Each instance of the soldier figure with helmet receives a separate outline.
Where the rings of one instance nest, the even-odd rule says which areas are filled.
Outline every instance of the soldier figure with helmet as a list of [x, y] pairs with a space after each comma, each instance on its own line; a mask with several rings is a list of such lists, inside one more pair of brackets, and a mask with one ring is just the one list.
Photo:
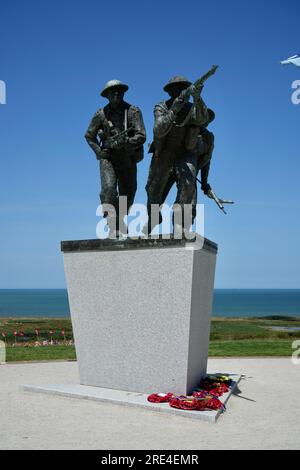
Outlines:
[[[161, 217], [158, 221], [151, 216], [151, 208], [154, 203], [161, 206], [164, 202], [172, 186], [176, 181], [177, 189], [177, 195], [174, 207], [173, 219], [174, 231], [182, 233], [183, 225], [184, 210], [190, 210], [189, 219], [191, 223], [195, 216], [197, 198], [196, 177], [200, 168], [202, 175], [202, 189], [206, 195], [210, 187], [207, 182], [209, 167], [213, 146], [213, 135], [205, 128], [214, 117], [213, 111], [207, 108], [200, 95], [201, 89], [193, 87], [192, 83], [182, 76], [175, 76], [165, 85], [164, 89], [170, 96], [169, 100], [158, 103], [154, 109], [154, 139], [148, 152], [153, 153], [146, 189], [148, 197], [147, 205], [149, 218], [147, 226], [143, 228], [144, 233], [150, 234], [156, 224], [161, 222]], [[193, 104], [188, 100], [192, 94]], [[184, 228], [188, 230], [189, 226]]]
[[101, 185], [100, 200], [102, 204], [109, 204], [115, 208], [115, 216], [105, 213], [110, 231], [110, 237], [114, 238], [119, 232], [123, 225], [119, 212], [119, 196], [127, 196], [127, 212], [133, 203], [137, 187], [137, 163], [143, 159], [143, 145], [146, 140], [146, 133], [142, 115], [139, 108], [128, 103], [123, 100], [124, 94], [130, 87], [118, 80], [110, 80], [104, 87], [101, 93], [109, 102], [105, 107], [98, 110], [93, 117], [85, 135], [86, 140], [95, 153], [100, 163], [100, 173]]

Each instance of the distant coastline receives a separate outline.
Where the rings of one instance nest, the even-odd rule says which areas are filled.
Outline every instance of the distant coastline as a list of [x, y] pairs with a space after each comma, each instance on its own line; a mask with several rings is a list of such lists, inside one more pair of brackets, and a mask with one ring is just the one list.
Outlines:
[[[250, 317], [259, 316], [282, 315], [300, 317], [300, 289], [215, 289], [212, 315], [223, 317]], [[70, 315], [67, 293], [66, 289], [0, 289], [0, 317], [45, 317], [54, 318], [65, 317]]]

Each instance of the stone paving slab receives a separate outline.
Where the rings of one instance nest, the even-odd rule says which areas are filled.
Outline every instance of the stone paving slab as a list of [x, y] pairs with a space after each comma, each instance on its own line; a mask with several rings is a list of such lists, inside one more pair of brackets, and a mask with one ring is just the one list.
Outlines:
[[[178, 415], [187, 418], [191, 418], [198, 419], [215, 423], [223, 410], [198, 411], [177, 409], [170, 407], [168, 403], [159, 403], [161, 404], [150, 403], [147, 399], [147, 394], [117, 390], [112, 389], [74, 384], [51, 384], [35, 385], [23, 384], [19, 387], [24, 391], [54, 395], [58, 395], [71, 398], [91, 400], [134, 407], [141, 407], [153, 411]], [[242, 376], [235, 374], [231, 374], [232, 383], [229, 392], [220, 397], [221, 402], [226, 405], [231, 395], [234, 391]]]

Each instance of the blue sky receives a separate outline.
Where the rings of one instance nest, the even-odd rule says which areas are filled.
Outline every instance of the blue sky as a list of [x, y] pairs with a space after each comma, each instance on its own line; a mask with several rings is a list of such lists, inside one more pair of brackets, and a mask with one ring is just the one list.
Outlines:
[[[300, 185], [299, 178], [299, 123], [300, 107], [291, 103], [291, 82], [300, 79], [300, 67], [279, 65], [279, 61], [300, 52], [299, 33], [299, 2], [289, 0], [237, 1], [121, 1], [108, 2], [91, 0], [73, 2], [68, 0], [47, 2], [2, 0], [0, 8], [1, 25], [0, 32], [1, 61], [0, 77], [7, 85], [7, 104], [0, 106], [0, 150], [1, 160], [0, 183], [0, 288], [65, 287], [60, 240], [94, 238], [98, 219], [95, 214], [98, 202], [99, 184], [98, 166], [94, 156], [83, 137], [91, 116], [106, 101], [98, 95], [104, 83], [111, 78], [119, 78], [130, 85], [126, 100], [141, 107], [147, 130], [147, 144], [152, 140], [153, 104], [166, 97], [162, 87], [171, 76], [182, 73], [194, 81], [214, 64], [220, 65], [217, 74], [207, 82], [203, 94], [206, 103], [216, 111], [216, 119], [210, 129], [215, 133], [216, 145], [210, 176], [210, 183], [218, 194], [237, 201], [226, 216], [209, 200], [200, 194], [198, 202], [205, 202], [205, 235], [219, 244], [216, 278], [216, 287], [230, 288], [265, 287], [299, 288], [300, 262], [298, 243], [300, 235], [299, 208]], [[148, 154], [139, 166], [136, 202], [145, 202], [145, 185], [150, 161]], [[168, 202], [174, 199], [174, 190]]]

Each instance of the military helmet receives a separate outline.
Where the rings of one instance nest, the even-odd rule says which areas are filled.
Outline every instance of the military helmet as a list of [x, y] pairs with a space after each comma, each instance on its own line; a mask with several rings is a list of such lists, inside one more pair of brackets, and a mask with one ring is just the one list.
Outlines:
[[168, 92], [170, 88], [174, 85], [181, 85], [186, 88], [191, 85], [191, 83], [186, 77], [182, 76], [174, 76], [176, 77], [172, 77], [164, 87], [164, 91]]
[[212, 120], [213, 122], [215, 118], [215, 114], [213, 110], [209, 108], [207, 109], [208, 113], [208, 124], [212, 122]]
[[107, 97], [107, 91], [113, 88], [118, 88], [125, 92], [127, 91], [129, 87], [125, 84], [118, 80], [114, 79], [113, 80], [109, 80], [105, 85], [103, 89], [100, 94], [101, 96], [106, 97]]

